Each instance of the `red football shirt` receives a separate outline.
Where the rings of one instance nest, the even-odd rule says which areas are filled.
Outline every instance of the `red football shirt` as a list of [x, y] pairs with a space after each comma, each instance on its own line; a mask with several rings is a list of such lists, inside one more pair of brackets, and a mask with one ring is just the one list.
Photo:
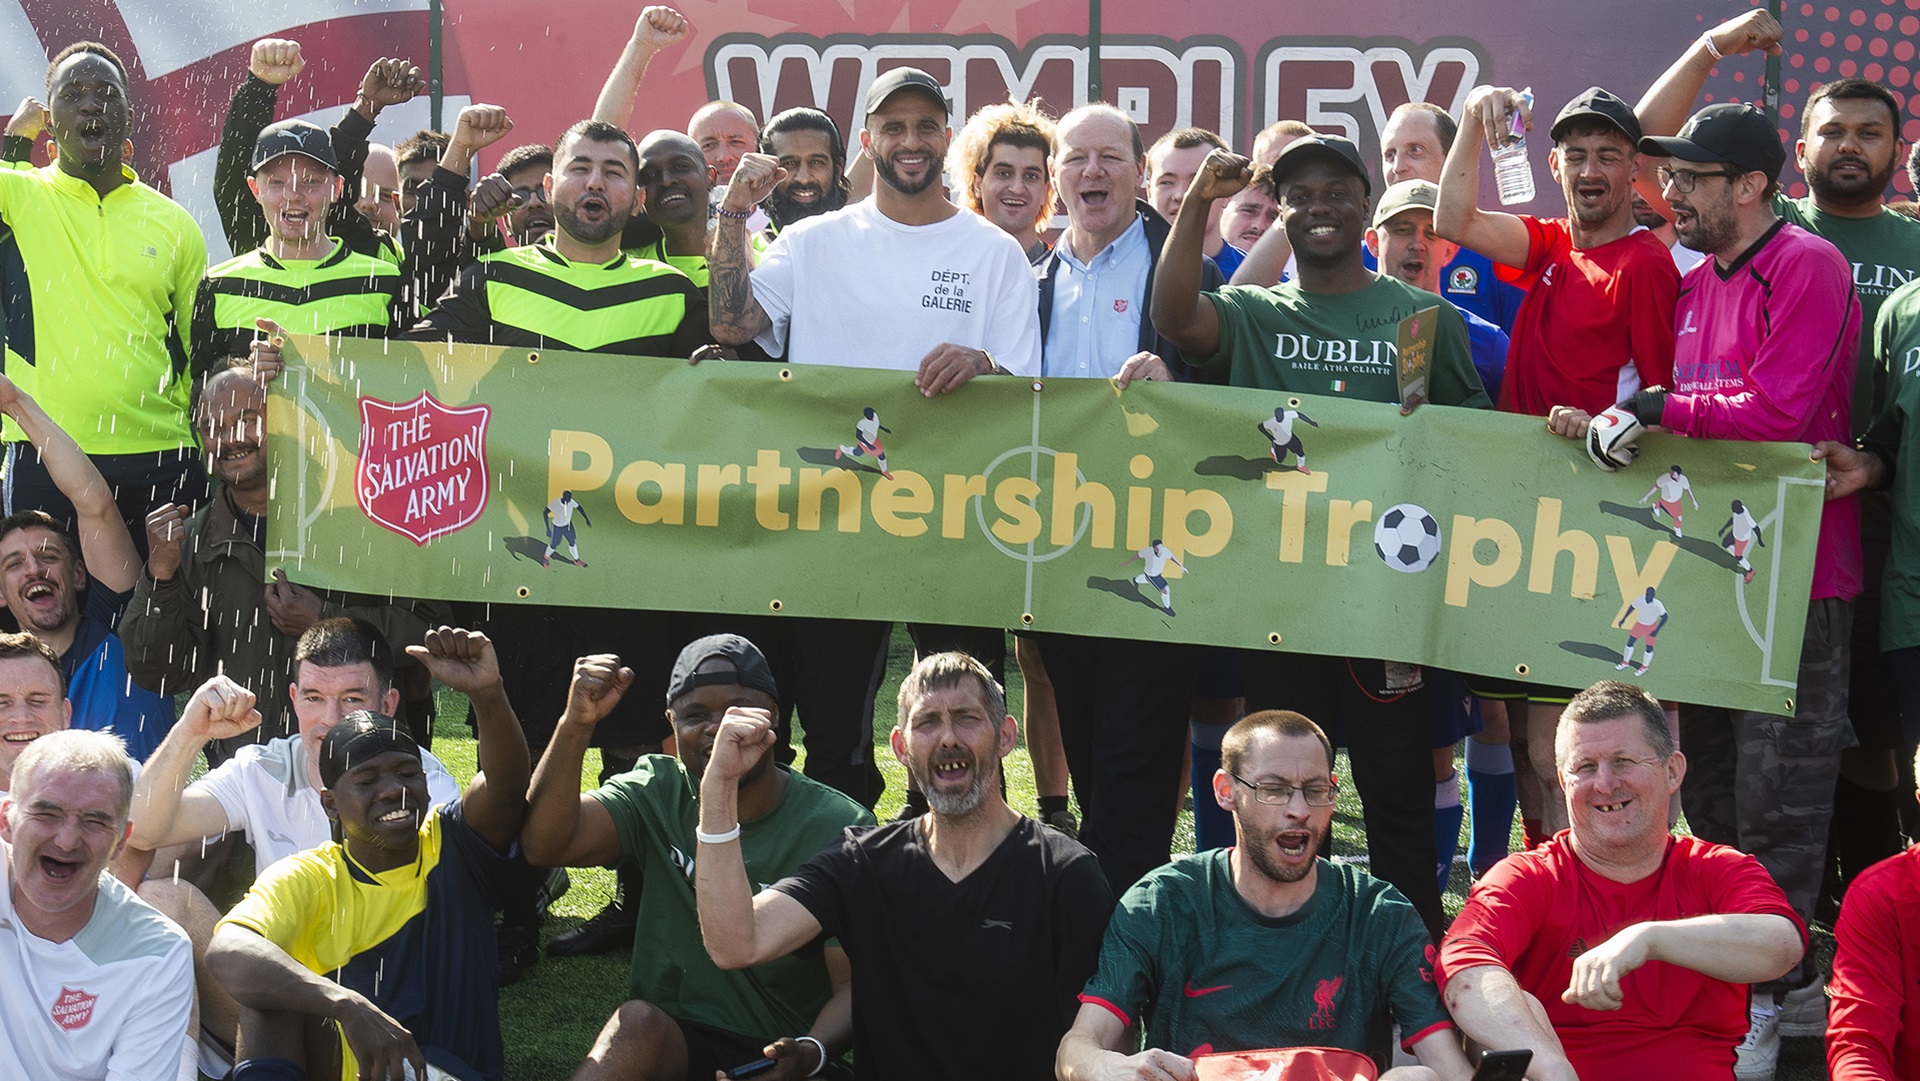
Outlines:
[[1596, 415], [1645, 386], [1671, 386], [1675, 333], [1673, 320], [1680, 279], [1670, 252], [1647, 230], [1639, 229], [1618, 240], [1591, 249], [1575, 249], [1567, 220], [1520, 216], [1529, 233], [1528, 260], [1523, 268], [1498, 267], [1500, 277], [1526, 288], [1527, 295], [1516, 317], [1499, 406], [1500, 410], [1544, 417], [1554, 405], [1571, 406]]

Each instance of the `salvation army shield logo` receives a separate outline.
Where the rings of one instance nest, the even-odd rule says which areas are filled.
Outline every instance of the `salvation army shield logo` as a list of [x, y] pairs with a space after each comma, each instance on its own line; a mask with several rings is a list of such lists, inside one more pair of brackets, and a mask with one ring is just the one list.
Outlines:
[[469, 525], [480, 516], [489, 498], [485, 438], [491, 408], [484, 404], [452, 409], [425, 392], [410, 401], [397, 404], [364, 397], [360, 399], [362, 425], [356, 479], [357, 503], [370, 520], [420, 545]]
[[51, 1018], [60, 1028], [71, 1031], [85, 1027], [91, 1019], [98, 996], [81, 990], [62, 986], [59, 996], [51, 1008]]

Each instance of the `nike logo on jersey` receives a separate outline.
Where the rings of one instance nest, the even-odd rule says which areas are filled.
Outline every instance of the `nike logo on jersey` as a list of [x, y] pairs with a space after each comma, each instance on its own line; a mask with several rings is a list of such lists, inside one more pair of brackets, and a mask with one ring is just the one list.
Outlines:
[[1010, 930], [1014, 929], [1011, 920], [998, 920], [987, 918], [983, 918], [981, 930], [999, 929]]
[[1202, 988], [1196, 988], [1189, 980], [1185, 985], [1183, 990], [1186, 997], [1191, 998], [1197, 998], [1219, 991], [1230, 989], [1232, 985], [1220, 985]]

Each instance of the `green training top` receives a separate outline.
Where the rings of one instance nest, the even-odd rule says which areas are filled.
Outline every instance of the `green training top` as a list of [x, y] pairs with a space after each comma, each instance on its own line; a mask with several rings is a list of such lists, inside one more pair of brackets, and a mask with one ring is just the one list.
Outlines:
[[601, 264], [573, 263], [546, 242], [493, 253], [463, 270], [452, 288], [432, 312], [409, 336], [486, 344], [648, 356], [685, 358], [709, 341], [705, 296], [684, 273], [667, 264], [624, 252]]
[[[629, 997], [651, 1002], [676, 1019], [701, 1023], [766, 1040], [806, 1033], [832, 993], [818, 944], [748, 970], [720, 971], [709, 958], [701, 937], [693, 882], [698, 816], [697, 785], [675, 757], [653, 754], [590, 794], [613, 818], [625, 862], [638, 867], [643, 880], [638, 903]], [[796, 773], [788, 773], [788, 788], [780, 804], [768, 814], [741, 824], [740, 849], [755, 892], [789, 875], [823, 849], [839, 843], [847, 826], [875, 824], [872, 814], [838, 792]]]
[[[90, 454], [126, 454], [172, 450], [194, 443], [187, 412], [186, 329], [206, 262], [205, 238], [188, 212], [123, 168], [129, 182], [101, 197], [89, 183], [53, 167], [0, 170], [0, 225], [11, 234], [0, 243], [0, 278], [25, 283], [23, 294], [6, 298], [6, 373]], [[25, 436], [9, 422], [3, 438], [16, 442]]]
[[405, 276], [394, 262], [350, 250], [333, 237], [335, 249], [325, 260], [277, 260], [262, 248], [235, 257], [209, 269], [196, 301], [190, 338], [193, 372], [201, 375], [223, 356], [245, 356], [256, 333], [256, 318], [272, 319], [292, 334], [344, 334], [379, 337], [404, 323], [407, 313]]
[[1885, 565], [1881, 602], [1880, 647], [1883, 651], [1920, 646], [1920, 429], [1914, 419], [1920, 411], [1920, 284], [1919, 280], [1895, 291], [1883, 304], [1871, 338], [1878, 361], [1879, 390], [1878, 408], [1862, 442], [1893, 467], [1891, 548]]
[[1438, 307], [1440, 322], [1428, 371], [1428, 399], [1436, 404], [1492, 408], [1474, 368], [1465, 324], [1457, 309], [1443, 299], [1386, 275], [1378, 275], [1371, 285], [1348, 294], [1309, 293], [1291, 281], [1275, 287], [1231, 286], [1201, 297], [1214, 305], [1219, 321], [1219, 349], [1211, 356], [1185, 355], [1191, 364], [1228, 372], [1231, 385], [1389, 403], [1400, 401], [1395, 365], [1399, 321], [1425, 308]]

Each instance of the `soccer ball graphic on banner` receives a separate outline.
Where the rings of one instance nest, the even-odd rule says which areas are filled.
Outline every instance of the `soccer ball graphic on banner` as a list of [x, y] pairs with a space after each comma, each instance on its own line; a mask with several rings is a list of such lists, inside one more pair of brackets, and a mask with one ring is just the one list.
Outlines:
[[1387, 566], [1402, 573], [1415, 573], [1428, 569], [1440, 552], [1442, 540], [1438, 522], [1426, 509], [1414, 504], [1402, 503], [1390, 507], [1375, 524], [1374, 543], [1376, 553]]

